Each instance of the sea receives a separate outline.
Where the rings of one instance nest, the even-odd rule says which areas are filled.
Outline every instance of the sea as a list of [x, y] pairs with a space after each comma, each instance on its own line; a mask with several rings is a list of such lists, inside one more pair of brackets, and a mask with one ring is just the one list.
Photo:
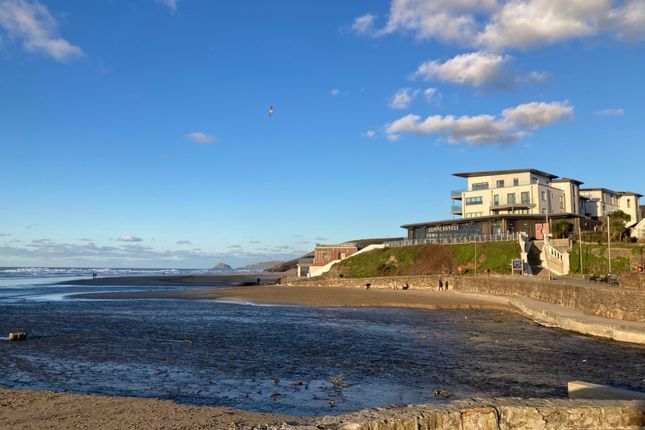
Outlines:
[[[566, 398], [567, 381], [581, 380], [645, 392], [645, 347], [605, 340], [540, 326], [520, 316], [506, 312], [483, 310], [425, 310], [382, 308], [315, 308], [295, 306], [273, 306], [205, 300], [153, 299], [116, 300], [75, 298], [75, 294], [92, 292], [176, 289], [172, 287], [142, 287], [69, 285], [65, 282], [97, 273], [101, 277], [145, 275], [216, 273], [202, 270], [171, 269], [35, 268], [0, 268], [0, 374], [0, 387], [171, 399], [184, 404], [219, 406], [304, 416], [337, 414], [364, 408], [398, 404], [443, 403], [456, 399], [501, 397]], [[30, 337], [25, 342], [7, 342], [7, 334], [13, 331], [27, 331]]]

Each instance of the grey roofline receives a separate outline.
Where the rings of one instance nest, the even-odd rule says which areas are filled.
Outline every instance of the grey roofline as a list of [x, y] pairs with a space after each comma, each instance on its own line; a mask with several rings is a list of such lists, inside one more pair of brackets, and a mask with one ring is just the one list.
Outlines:
[[636, 192], [622, 191], [616, 191], [602, 187], [595, 187], [593, 188], [582, 188], [581, 187], [580, 192], [589, 191], [601, 191], [613, 194], [622, 195], [632, 195], [640, 197], [643, 197], [643, 195]]
[[492, 171], [467, 172], [457, 173], [453, 173], [453, 176], [461, 177], [465, 178], [474, 177], [496, 175], [505, 174], [522, 173], [529, 172], [533, 173], [553, 179], [557, 178], [557, 176], [543, 171], [531, 168], [525, 169], [502, 170]]
[[574, 179], [570, 178], [562, 177], [564, 178], [559, 178], [552, 180], [552, 182], [559, 183], [566, 182], [570, 182], [575, 184], [580, 185], [584, 184], [584, 182]]

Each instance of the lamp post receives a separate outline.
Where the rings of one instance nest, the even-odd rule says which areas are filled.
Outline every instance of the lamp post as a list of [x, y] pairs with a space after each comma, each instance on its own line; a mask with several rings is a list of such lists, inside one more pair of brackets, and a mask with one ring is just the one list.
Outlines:
[[584, 278], [583, 258], [582, 253], [583, 250], [582, 245], [581, 223], [581, 222], [580, 218], [578, 221], [578, 228], [579, 244], [580, 264], [580, 272], [582, 277]]
[[609, 213], [607, 213], [607, 230], [608, 250], [608, 274], [612, 273], [611, 260], [611, 245], [610, 226], [610, 222]]
[[545, 219], [548, 232], [547, 233], [544, 238], [545, 238], [544, 246], [546, 262], [547, 263], [548, 279], [552, 280], [549, 261], [550, 247], [549, 241], [550, 231], [550, 225], [549, 214], [551, 206], [550, 203], [550, 193], [548, 188], [546, 192], [547, 198], [546, 218]]

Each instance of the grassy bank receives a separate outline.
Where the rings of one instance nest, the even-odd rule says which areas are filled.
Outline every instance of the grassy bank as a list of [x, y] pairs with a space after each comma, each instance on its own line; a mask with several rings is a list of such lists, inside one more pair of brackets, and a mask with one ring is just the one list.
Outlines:
[[445, 272], [457, 272], [457, 267], [461, 266], [466, 274], [475, 272], [475, 256], [477, 255], [477, 271], [483, 272], [486, 268], [495, 273], [511, 273], [510, 263], [513, 258], [518, 258], [520, 250], [519, 245], [513, 242], [492, 242], [490, 243], [447, 245], [421, 245], [380, 249], [365, 253], [346, 259], [338, 264], [336, 270], [344, 276], [353, 278], [383, 276], [423, 275], [438, 274]]
[[[612, 261], [612, 271], [616, 273], [624, 273], [631, 272], [635, 266], [642, 265], [645, 258], [645, 246], [634, 244], [612, 243], [611, 247]], [[608, 272], [608, 248], [606, 244], [599, 244], [582, 243], [582, 267], [584, 273], [593, 273], [600, 274]], [[571, 250], [570, 259], [570, 265], [572, 273], [581, 273], [580, 266], [580, 246], [576, 243]]]

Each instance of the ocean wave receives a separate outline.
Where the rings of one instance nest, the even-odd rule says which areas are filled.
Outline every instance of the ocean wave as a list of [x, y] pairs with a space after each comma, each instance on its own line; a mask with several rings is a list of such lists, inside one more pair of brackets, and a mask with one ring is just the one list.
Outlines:
[[132, 276], [136, 276], [175, 275], [204, 274], [215, 274], [222, 273], [222, 271], [213, 269], [187, 269], [165, 268], [156, 269], [136, 268], [130, 268], [80, 267], [0, 267], [0, 279], [5, 278], [36, 278], [59, 277], [85, 277], [90, 276], [94, 273], [101, 277]]

